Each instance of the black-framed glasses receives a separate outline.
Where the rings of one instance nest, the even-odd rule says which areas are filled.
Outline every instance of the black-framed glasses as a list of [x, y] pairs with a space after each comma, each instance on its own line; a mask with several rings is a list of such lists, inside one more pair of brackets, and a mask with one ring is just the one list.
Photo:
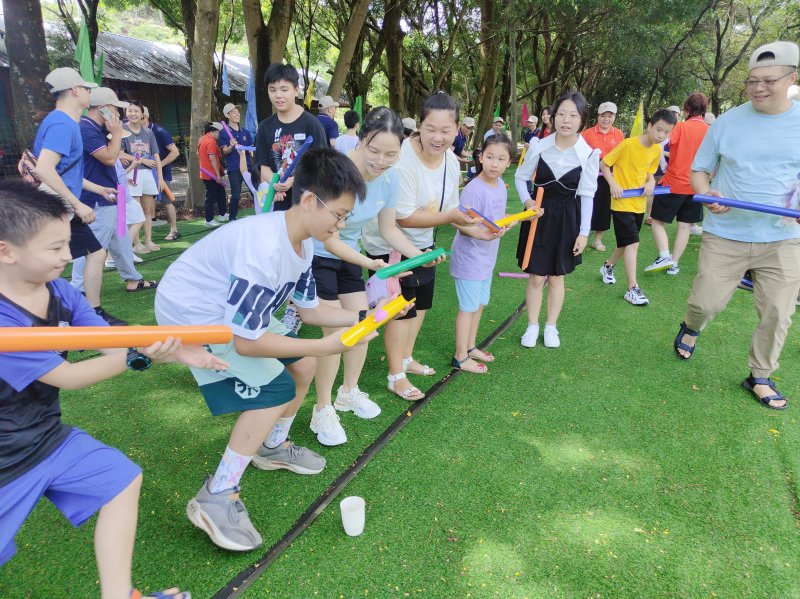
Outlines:
[[353, 211], [348, 212], [345, 214], [340, 216], [334, 211], [329, 208], [325, 202], [320, 199], [317, 195], [309, 190], [309, 193], [312, 193], [317, 200], [319, 202], [325, 207], [336, 220], [336, 224], [347, 221], [353, 214]]

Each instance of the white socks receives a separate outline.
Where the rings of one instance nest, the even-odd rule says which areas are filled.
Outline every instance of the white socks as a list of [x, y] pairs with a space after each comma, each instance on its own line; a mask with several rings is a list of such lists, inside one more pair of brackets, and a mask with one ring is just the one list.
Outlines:
[[218, 493], [238, 486], [241, 478], [247, 466], [252, 459], [252, 456], [245, 456], [235, 452], [227, 446], [225, 452], [219, 464], [216, 472], [209, 485], [209, 491], [212, 493]]
[[263, 444], [266, 447], [272, 449], [279, 446], [287, 440], [291, 426], [295, 417], [283, 417], [278, 419], [272, 430]]

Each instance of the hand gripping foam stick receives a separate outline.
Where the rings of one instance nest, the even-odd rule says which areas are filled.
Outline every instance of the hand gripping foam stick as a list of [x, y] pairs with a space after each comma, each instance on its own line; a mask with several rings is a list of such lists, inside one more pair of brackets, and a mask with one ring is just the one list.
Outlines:
[[413, 258], [407, 259], [379, 270], [374, 275], [381, 279], [386, 279], [390, 277], [396, 276], [402, 273], [437, 259], [441, 256], [449, 254], [444, 248], [438, 248], [429, 252], [425, 252]]
[[[530, 258], [533, 246], [534, 238], [538, 222], [538, 219], [531, 222], [522, 263], [521, 267], [523, 271], [528, 268], [530, 262]], [[544, 188], [540, 186], [537, 190], [535, 201], [535, 210], [538, 212], [541, 208], [543, 198]]]
[[58, 351], [134, 347], [147, 346], [158, 341], [163, 341], [170, 337], [180, 338], [185, 345], [200, 345], [228, 343], [232, 338], [232, 330], [228, 326], [205, 325], [201, 326], [139, 326], [117, 327], [0, 327], [0, 352]]
[[[622, 198], [626, 198], [637, 197], [644, 195], [644, 187], [640, 188], [636, 188], [623, 190]], [[656, 186], [653, 191], [653, 195], [663, 195], [671, 193], [671, 188], [667, 186]]]
[[796, 210], [779, 206], [759, 204], [735, 199], [714, 197], [700, 194], [693, 195], [693, 201], [709, 204], [715, 203], [725, 206], [758, 212], [788, 217], [797, 219], [800, 218], [800, 210]]
[[277, 173], [273, 174], [269, 189], [263, 202], [261, 211], [262, 213], [269, 212], [271, 209], [275, 192], [274, 185], [278, 182], [285, 183], [291, 176], [293, 171], [303, 154], [310, 146], [314, 140], [313, 136], [308, 136], [300, 148], [296, 152], [292, 162], [288, 167], [282, 177]]
[[350, 347], [354, 345], [367, 335], [386, 323], [393, 318], [409, 304], [414, 302], [416, 298], [407, 301], [403, 296], [399, 296], [378, 310], [343, 333], [340, 339], [344, 345]]

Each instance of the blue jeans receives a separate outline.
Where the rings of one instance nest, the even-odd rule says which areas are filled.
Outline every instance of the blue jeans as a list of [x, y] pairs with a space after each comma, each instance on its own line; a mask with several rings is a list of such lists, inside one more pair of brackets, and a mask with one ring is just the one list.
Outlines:
[[205, 219], [208, 223], [214, 219], [214, 208], [216, 203], [217, 210], [219, 216], [226, 214], [226, 210], [227, 198], [224, 186], [215, 181], [202, 179], [206, 189], [204, 209], [205, 211]]
[[231, 195], [229, 209], [229, 216], [231, 221], [236, 220], [243, 182], [243, 177], [241, 172], [237, 170], [230, 170], [228, 173], [228, 177], [231, 191]]

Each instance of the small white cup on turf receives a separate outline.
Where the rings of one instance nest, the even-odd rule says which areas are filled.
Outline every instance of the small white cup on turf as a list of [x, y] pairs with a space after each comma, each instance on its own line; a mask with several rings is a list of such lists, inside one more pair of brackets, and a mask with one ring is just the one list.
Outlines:
[[365, 500], [357, 496], [350, 496], [343, 499], [340, 503], [341, 516], [344, 529], [347, 535], [352, 536], [359, 536], [363, 532], [365, 524]]

